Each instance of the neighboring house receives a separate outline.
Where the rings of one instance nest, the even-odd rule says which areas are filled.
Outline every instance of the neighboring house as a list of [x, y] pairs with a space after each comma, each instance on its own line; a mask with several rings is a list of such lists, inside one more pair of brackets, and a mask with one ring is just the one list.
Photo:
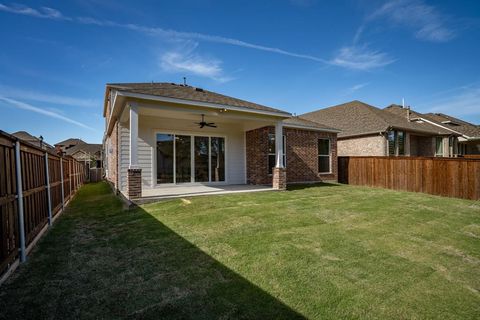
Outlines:
[[450, 148], [450, 144], [457, 143], [458, 134], [425, 121], [414, 121], [409, 109], [396, 106], [380, 109], [356, 100], [350, 102], [304, 114], [300, 117], [313, 121], [320, 121], [342, 130], [338, 135], [338, 156], [452, 156], [456, 155], [454, 148]]
[[31, 144], [42, 148], [46, 150], [48, 149], [53, 151], [54, 147], [47, 143], [43, 141], [43, 137], [39, 136], [41, 137], [38, 138], [25, 131], [18, 131], [14, 133], [11, 134], [14, 136], [19, 139], [27, 142]]
[[106, 127], [104, 139], [106, 178], [127, 198], [141, 198], [142, 189], [171, 188], [177, 185], [191, 185], [272, 184], [275, 189], [283, 189], [287, 182], [300, 182], [330, 180], [337, 180], [337, 129], [293, 116], [287, 112], [190, 86], [167, 83], [126, 83], [106, 85], [104, 112]]
[[55, 144], [55, 149], [59, 152], [65, 153], [68, 149], [73, 147], [79, 144], [83, 144], [87, 143], [82, 140], [77, 138], [69, 138], [69, 139], [59, 142]]
[[101, 168], [103, 160], [103, 148], [102, 144], [96, 144], [81, 143], [69, 148], [65, 152], [65, 154], [71, 156], [77, 160], [83, 162], [87, 162], [89, 168]]
[[460, 134], [458, 140], [458, 155], [480, 155], [480, 126], [473, 124], [451, 116], [440, 113], [428, 113], [420, 116], [425, 121], [431, 121], [432, 124], [435, 124], [443, 128], [451, 131]]

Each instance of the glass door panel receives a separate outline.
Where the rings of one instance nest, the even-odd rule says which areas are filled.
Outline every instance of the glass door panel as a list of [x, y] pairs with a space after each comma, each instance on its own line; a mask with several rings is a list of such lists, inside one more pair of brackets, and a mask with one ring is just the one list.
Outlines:
[[157, 142], [157, 184], [166, 183], [173, 183], [174, 181], [173, 167], [174, 159], [174, 136], [170, 134], [157, 134], [156, 138]]
[[194, 136], [194, 148], [195, 178], [195, 182], [209, 182], [209, 137], [204, 137]]
[[191, 182], [191, 136], [177, 135], [175, 137], [175, 155], [176, 161], [175, 159], [176, 167], [176, 183]]
[[212, 137], [211, 140], [211, 181], [216, 182], [225, 181], [225, 139], [220, 137]]

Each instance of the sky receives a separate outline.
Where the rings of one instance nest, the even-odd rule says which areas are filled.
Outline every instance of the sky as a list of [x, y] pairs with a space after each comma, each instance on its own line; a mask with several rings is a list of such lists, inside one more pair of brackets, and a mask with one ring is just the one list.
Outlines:
[[131, 82], [169, 82], [182, 83], [185, 76], [190, 85], [299, 114], [354, 100], [358, 100], [383, 108], [393, 103], [409, 105], [418, 112], [443, 112], [480, 125], [480, 1], [438, 0], [338, 0], [216, 1], [212, 0], [140, 1], [92, 0], [7, 2], [0, 0], [0, 129], [7, 132], [25, 130], [36, 136], [42, 135], [47, 143], [52, 144], [71, 137], [77, 137], [91, 143], [101, 143], [105, 124], [102, 114], [106, 83]]

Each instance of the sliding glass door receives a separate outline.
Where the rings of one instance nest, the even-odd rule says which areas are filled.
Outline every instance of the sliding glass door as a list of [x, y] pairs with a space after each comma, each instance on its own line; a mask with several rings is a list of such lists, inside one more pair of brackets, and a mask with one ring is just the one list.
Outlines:
[[156, 136], [157, 142], [157, 184], [176, 183], [187, 183], [196, 182], [200, 183], [217, 182], [225, 182], [225, 138], [221, 137], [195, 136], [158, 133]]

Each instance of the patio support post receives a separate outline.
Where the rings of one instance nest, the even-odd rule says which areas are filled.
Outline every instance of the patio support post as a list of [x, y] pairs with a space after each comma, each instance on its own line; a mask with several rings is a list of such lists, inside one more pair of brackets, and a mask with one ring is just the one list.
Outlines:
[[275, 139], [276, 161], [276, 165], [273, 169], [273, 179], [272, 183], [273, 189], [280, 190], [286, 190], [286, 169], [284, 165], [283, 158], [284, 151], [283, 148], [283, 125], [282, 121], [278, 121], [275, 125]]
[[141, 197], [142, 191], [142, 185], [141, 181], [142, 179], [141, 170], [138, 164], [138, 104], [129, 102], [128, 107], [129, 105], [129, 125], [130, 137], [129, 162], [129, 166], [127, 178], [127, 191], [129, 199], [133, 199]]

